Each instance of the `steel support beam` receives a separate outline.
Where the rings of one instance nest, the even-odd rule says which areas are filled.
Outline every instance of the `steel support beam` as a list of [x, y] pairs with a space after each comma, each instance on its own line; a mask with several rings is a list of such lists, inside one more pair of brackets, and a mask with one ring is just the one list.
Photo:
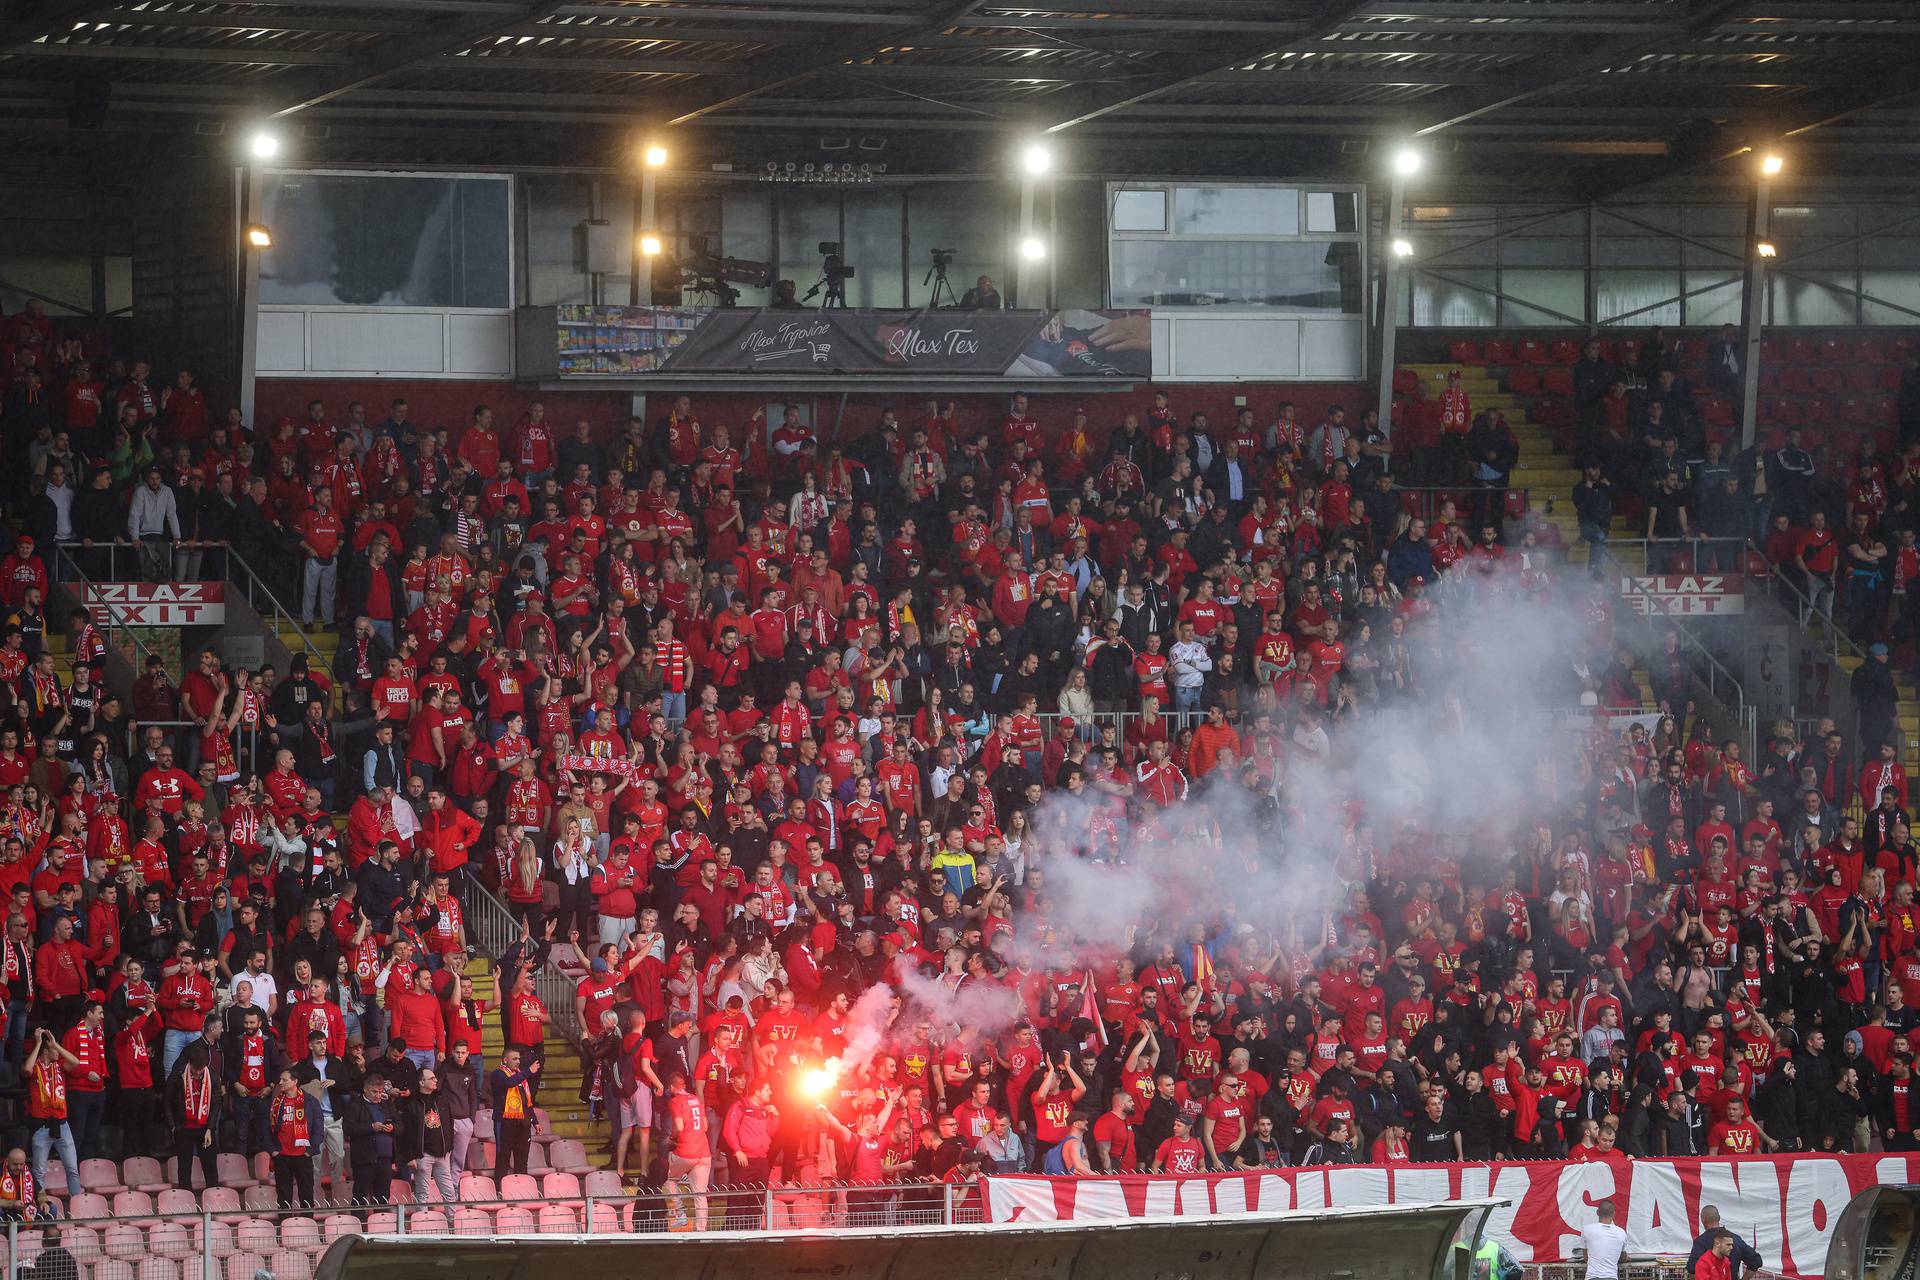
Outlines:
[[1758, 251], [1758, 245], [1767, 238], [1770, 214], [1770, 182], [1765, 174], [1756, 174], [1748, 224], [1747, 261], [1742, 293], [1741, 308], [1745, 360], [1742, 371], [1741, 426], [1743, 448], [1752, 448], [1757, 440], [1757, 410], [1760, 358], [1767, 301], [1767, 263]]

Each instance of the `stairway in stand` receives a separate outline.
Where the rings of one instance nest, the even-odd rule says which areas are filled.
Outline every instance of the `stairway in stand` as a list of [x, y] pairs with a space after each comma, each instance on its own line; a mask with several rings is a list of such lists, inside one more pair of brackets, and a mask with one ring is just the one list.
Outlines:
[[[601, 1155], [600, 1148], [606, 1143], [609, 1130], [607, 1123], [589, 1119], [587, 1104], [579, 1100], [585, 1068], [578, 1050], [558, 1031], [550, 1028], [545, 1040], [538, 1107], [546, 1116], [549, 1124], [536, 1135], [536, 1149], [546, 1137], [579, 1140], [585, 1145], [589, 1159], [599, 1166], [611, 1167], [611, 1157]], [[486, 1014], [483, 1035], [483, 1057], [489, 1073], [498, 1064], [505, 1045], [498, 1009]], [[465, 973], [472, 979], [475, 997], [483, 1004], [493, 997], [497, 985], [489, 961], [483, 956], [469, 960]], [[484, 1079], [482, 1105], [486, 1107]], [[551, 1010], [557, 1018], [561, 1011]]]
[[[1526, 491], [1530, 511], [1542, 513], [1559, 529], [1571, 563], [1585, 565], [1588, 549], [1580, 543], [1571, 493], [1581, 474], [1575, 460], [1560, 451], [1551, 428], [1529, 420], [1528, 411], [1543, 398], [1518, 396], [1508, 391], [1503, 370], [1486, 364], [1402, 364], [1428, 384], [1429, 397], [1438, 399], [1450, 370], [1459, 369], [1474, 412], [1499, 409], [1506, 418], [1519, 446], [1519, 459], [1511, 478], [1512, 487]], [[1895, 670], [1900, 700], [1898, 723], [1901, 745], [1899, 757], [1910, 777], [1920, 777], [1920, 693], [1908, 672]], [[1613, 538], [1643, 538], [1644, 527], [1637, 529], [1617, 513], [1610, 529]], [[1840, 658], [1831, 677], [1836, 680], [1848, 679], [1862, 660], [1848, 656]], [[1653, 704], [1646, 671], [1635, 669], [1634, 676], [1642, 691], [1643, 702], [1650, 710]]]

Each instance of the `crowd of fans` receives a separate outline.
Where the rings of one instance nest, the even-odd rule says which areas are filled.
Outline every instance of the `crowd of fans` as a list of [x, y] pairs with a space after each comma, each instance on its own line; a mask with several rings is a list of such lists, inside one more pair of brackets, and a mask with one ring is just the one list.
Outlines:
[[[1804, 744], [1783, 724], [1751, 766], [1689, 715], [1681, 665], [1658, 733], [1566, 729], [1466, 820], [1422, 822], [1395, 805], [1378, 726], [1400, 724], [1408, 750], [1543, 704], [1640, 705], [1605, 593], [1559, 580], [1550, 527], [1481, 499], [1410, 514], [1395, 474], [1463, 463], [1490, 493], [1499, 456], [1397, 452], [1369, 415], [1302, 422], [1287, 403], [1216, 425], [1158, 392], [1150, 411], [1095, 430], [1087, 413], [1012, 403], [987, 423], [934, 401], [835, 445], [800, 420], [716, 422], [684, 395], [653, 420], [551, 425], [538, 404], [507, 425], [481, 405], [460, 425], [324, 402], [265, 428], [213, 413], [185, 371], [155, 391], [145, 362], [90, 364], [33, 312], [5, 320], [5, 437], [29, 456], [21, 538], [0, 568], [10, 616], [0, 654], [0, 889], [7, 891], [6, 1049], [37, 1174], [0, 1171], [0, 1205], [35, 1206], [48, 1155], [173, 1153], [180, 1182], [222, 1150], [269, 1154], [289, 1204], [322, 1192], [383, 1201], [397, 1169], [446, 1191], [489, 1138], [499, 1172], [524, 1171], [549, 1019], [529, 975], [552, 961], [576, 964], [586, 1083], [620, 1173], [680, 1185], [963, 1179], [984, 1171], [1191, 1171], [1334, 1162], [1860, 1149], [1920, 1142], [1909, 1064], [1920, 942], [1905, 774], [1889, 753], [1835, 731]], [[47, 544], [138, 542], [155, 577], [214, 535], [254, 547], [314, 621], [340, 627], [332, 669], [244, 670], [195, 652], [178, 680], [156, 663], [122, 703], [101, 687], [104, 647], [81, 614], [71, 682], [42, 653]], [[472, 996], [467, 910], [485, 890], [523, 922], [492, 1002]], [[1576, 617], [1568, 649], [1503, 664], [1494, 609]], [[1121, 930], [1085, 927], [1102, 880], [1165, 889]], [[482, 1019], [498, 1007], [506, 1052], [482, 1062]], [[1299, 893], [1237, 893], [1295, 875]]]

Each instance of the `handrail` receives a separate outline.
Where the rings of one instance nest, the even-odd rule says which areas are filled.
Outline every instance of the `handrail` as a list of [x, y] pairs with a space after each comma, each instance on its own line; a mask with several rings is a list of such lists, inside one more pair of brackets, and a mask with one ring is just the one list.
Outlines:
[[[106, 600], [95, 582], [82, 571], [76, 559], [68, 553], [69, 544], [55, 543], [55, 580], [59, 585], [78, 584], [83, 588], [79, 603], [92, 617], [94, 608], [98, 607], [107, 618], [107, 631], [110, 637], [116, 627], [124, 632], [141, 660], [135, 666], [136, 677], [144, 668], [146, 659], [155, 655], [140, 639], [135, 630], [135, 624], [122, 618], [120, 608]], [[69, 571], [66, 576], [59, 573], [63, 558]], [[89, 591], [95, 596], [94, 600], [88, 600]]]
[[[1846, 654], [1864, 661], [1867, 655], [1860, 645], [1854, 640], [1831, 614], [1819, 614], [1827, 624], [1823, 629], [1828, 640], [1831, 653], [1836, 659], [1841, 655], [1843, 646]], [[1770, 570], [1763, 580], [1785, 588], [1794, 597], [1797, 619], [1804, 628], [1811, 617], [1818, 613], [1810, 598], [1784, 573], [1769, 563]], [[1750, 539], [1745, 543], [1748, 551], [1758, 554], [1765, 560], [1765, 552]]]
[[[1669, 624], [1680, 639], [1682, 648], [1704, 660], [1708, 670], [1707, 684], [1708, 692], [1725, 700], [1716, 683], [1715, 676], [1730, 687], [1733, 698], [1729, 709], [1737, 723], [1745, 725], [1749, 722], [1748, 703], [1742, 684], [1692, 633], [1677, 616], [1660, 614], [1661, 620]], [[1611, 540], [1594, 546], [1591, 554], [1601, 554], [1616, 573], [1632, 574], [1619, 560], [1614, 550], [1615, 545], [1644, 545], [1644, 540]], [[1649, 615], [1644, 618], [1650, 632], [1655, 628], [1655, 616]]]
[[[492, 961], [496, 962], [520, 936], [520, 924], [503, 902], [474, 877], [471, 862], [468, 867], [466, 912], [476, 939]], [[578, 1024], [574, 1002], [576, 988], [573, 980], [550, 961], [535, 971], [536, 992], [552, 1017], [554, 1025], [577, 1047], [588, 1032]]]
[[293, 613], [284, 606], [263, 579], [231, 542], [211, 543], [225, 549], [229, 565], [228, 578], [235, 578], [231, 568], [236, 565], [246, 574], [247, 582], [237, 584], [247, 591], [249, 603], [257, 605], [254, 595], [255, 588], [272, 608], [276, 634], [280, 631], [282, 622], [298, 639], [311, 664], [325, 670], [328, 664]]

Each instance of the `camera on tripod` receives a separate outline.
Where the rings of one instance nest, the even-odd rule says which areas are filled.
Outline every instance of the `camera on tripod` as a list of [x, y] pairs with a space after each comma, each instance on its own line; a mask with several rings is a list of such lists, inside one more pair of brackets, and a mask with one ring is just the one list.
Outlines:
[[856, 276], [856, 268], [845, 263], [842, 242], [824, 241], [818, 243], [817, 248], [823, 259], [821, 278], [801, 300], [808, 301], [825, 290], [822, 308], [846, 306], [845, 280]]
[[934, 270], [944, 272], [952, 263], [956, 255], [956, 251], [950, 249], [932, 248], [931, 252]]
[[923, 286], [931, 285], [931, 291], [927, 305], [929, 309], [957, 306], [957, 300], [948, 279], [948, 269], [956, 257], [956, 251], [945, 248], [933, 248], [931, 252], [932, 264], [923, 280]]

